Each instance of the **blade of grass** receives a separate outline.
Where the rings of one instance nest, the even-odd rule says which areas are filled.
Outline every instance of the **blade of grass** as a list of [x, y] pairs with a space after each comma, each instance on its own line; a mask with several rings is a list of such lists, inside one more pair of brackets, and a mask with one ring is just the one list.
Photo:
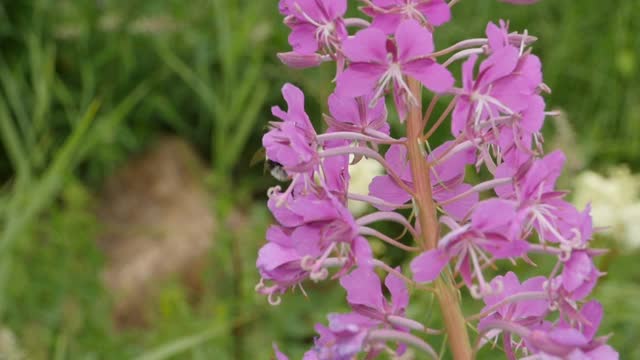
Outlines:
[[93, 148], [101, 143], [107, 142], [107, 138], [112, 136], [125, 118], [139, 102], [143, 100], [148, 93], [153, 84], [156, 79], [151, 79], [140, 84], [114, 108], [106, 114], [99, 116], [97, 120], [95, 130], [88, 134], [79, 151], [79, 157], [84, 158]]
[[218, 325], [218, 326], [193, 335], [190, 335], [176, 340], [152, 350], [150, 350], [135, 358], [135, 360], [163, 360], [178, 355], [205, 343], [210, 340], [223, 334], [227, 327], [226, 326]]
[[31, 166], [25, 149], [17, 130], [14, 125], [13, 120], [10, 116], [3, 98], [0, 96], [0, 136], [15, 171], [18, 177], [23, 177], [29, 179], [31, 175]]
[[77, 160], [77, 153], [94, 119], [100, 104], [96, 100], [90, 104], [84, 115], [62, 147], [56, 154], [51, 165], [46, 171], [41, 179], [33, 183], [23, 208], [10, 214], [0, 237], [0, 320], [4, 316], [6, 292], [5, 291], [11, 267], [12, 258], [9, 254], [15, 243], [20, 237], [27, 226], [55, 197], [62, 185], [64, 180]]
[[268, 89], [265, 83], [259, 83], [255, 89], [254, 95], [251, 100], [247, 105], [246, 111], [240, 116], [237, 118], [241, 119], [233, 132], [233, 136], [226, 147], [227, 151], [224, 157], [220, 157], [226, 160], [225, 166], [230, 167], [234, 166], [238, 160], [241, 152], [245, 147], [248, 138], [256, 123], [259, 118], [258, 113], [262, 109], [268, 93]]

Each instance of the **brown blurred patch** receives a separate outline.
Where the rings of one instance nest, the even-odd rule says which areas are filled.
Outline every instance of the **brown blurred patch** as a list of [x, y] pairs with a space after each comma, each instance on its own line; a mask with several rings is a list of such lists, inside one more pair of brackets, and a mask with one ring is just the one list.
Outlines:
[[106, 181], [101, 197], [98, 214], [105, 230], [99, 241], [99, 246], [104, 250], [106, 257], [106, 267], [103, 273], [103, 280], [114, 296], [115, 303], [114, 316], [117, 326], [144, 326], [148, 321], [148, 306], [157, 290], [158, 284], [171, 278], [180, 278], [189, 290], [191, 298], [195, 301], [201, 292], [202, 276], [214, 229], [213, 214], [209, 207], [209, 196], [202, 182], [204, 167], [192, 148], [182, 140], [175, 138], [165, 138], [160, 140], [146, 152], [133, 159]]

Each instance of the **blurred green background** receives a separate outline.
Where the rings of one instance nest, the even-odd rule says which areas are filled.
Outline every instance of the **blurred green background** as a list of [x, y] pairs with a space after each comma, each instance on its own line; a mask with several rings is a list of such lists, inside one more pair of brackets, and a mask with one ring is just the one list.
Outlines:
[[[281, 103], [280, 86], [291, 81], [306, 90], [309, 113], [318, 121], [331, 88], [332, 65], [302, 72], [288, 69], [279, 63], [274, 53], [287, 50], [287, 31], [273, 1], [211, 0], [93, 0], [27, 0], [0, 2], [0, 248], [0, 358], [51, 359], [270, 359], [272, 340], [297, 359], [313, 339], [313, 322], [322, 321], [328, 311], [347, 311], [342, 291], [333, 284], [309, 285], [310, 298], [290, 293], [279, 307], [272, 307], [252, 290], [258, 279], [254, 263], [270, 219], [264, 203], [266, 189], [275, 184], [259, 166], [249, 167], [270, 116], [269, 107]], [[546, 121], [547, 146], [561, 146], [571, 154], [570, 176], [585, 169], [605, 169], [614, 164], [625, 164], [640, 172], [640, 20], [640, 0], [544, 1], [528, 8], [487, 1], [462, 1], [454, 10], [454, 21], [441, 28], [436, 39], [440, 47], [468, 37], [482, 37], [487, 20], [510, 19], [512, 30], [527, 29], [539, 38], [533, 49], [543, 60], [546, 82], [554, 91], [548, 98], [549, 108], [563, 110], [564, 116]], [[154, 202], [135, 192], [174, 174], [156, 171], [165, 156], [195, 164], [175, 179], [163, 207], [191, 196], [205, 204], [205, 225], [192, 225], [183, 212], [164, 222], [151, 212], [144, 226], [171, 224], [178, 235], [201, 226], [207, 239], [195, 261], [168, 250], [155, 255], [159, 264], [181, 263], [159, 275], [122, 274], [122, 281], [133, 281], [134, 305], [123, 305], [114, 291], [109, 275], [124, 267], [119, 256], [131, 259], [153, 250], [153, 241], [129, 253], [104, 233], [149, 237], [133, 219], [126, 229], [119, 229], [118, 204], [127, 203], [129, 214], [148, 213], [143, 205]], [[595, 293], [608, 309], [602, 333], [613, 332], [612, 342], [626, 359], [640, 358], [637, 339], [640, 335], [640, 272], [634, 252], [613, 250], [600, 263], [609, 273]], [[438, 321], [437, 314], [428, 313], [428, 296], [411, 310], [418, 319]], [[156, 156], [143, 154], [164, 145], [193, 155], [181, 156], [178, 150]], [[404, 259], [396, 253], [378, 253], [389, 260], [400, 264]], [[598, 245], [618, 247], [615, 239], [600, 237]], [[136, 293], [138, 277], [152, 290]], [[183, 248], [196, 248], [179, 235]], [[186, 183], [197, 190], [181, 195]], [[148, 167], [139, 177], [136, 166]], [[564, 187], [572, 187], [571, 176], [566, 178]], [[116, 175], [124, 167], [129, 175]]]

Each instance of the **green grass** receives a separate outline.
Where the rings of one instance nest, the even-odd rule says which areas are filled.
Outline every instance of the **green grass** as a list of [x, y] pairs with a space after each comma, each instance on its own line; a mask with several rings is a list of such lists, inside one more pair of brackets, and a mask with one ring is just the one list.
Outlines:
[[[208, 359], [212, 352], [220, 359], [268, 358], [272, 340], [295, 356], [300, 355], [313, 337], [313, 324], [330, 311], [346, 311], [342, 291], [331, 285], [312, 287], [310, 299], [288, 295], [280, 307], [272, 308], [252, 290], [258, 278], [253, 265], [269, 219], [263, 203], [265, 189], [274, 183], [248, 162], [260, 145], [260, 137], [270, 117], [269, 106], [282, 103], [279, 90], [284, 81], [296, 83], [308, 93], [307, 105], [314, 120], [319, 120], [331, 88], [332, 65], [306, 71], [291, 70], [278, 63], [274, 53], [288, 49], [285, 30], [274, 2], [233, 0], [157, 1], [60, 1], [32, 0], [0, 3], [0, 191], [0, 323], [12, 331], [29, 359], [165, 359]], [[248, 214], [249, 229], [219, 234], [206, 277], [207, 290], [199, 306], [191, 307], [184, 290], [175, 282], [168, 282], [150, 306], [154, 325], [146, 330], [116, 331], [108, 314], [111, 301], [98, 277], [104, 260], [94, 241], [101, 227], [93, 212], [96, 194], [105, 178], [127, 159], [167, 132], [188, 139], [212, 168], [205, 179], [213, 195], [211, 205], [220, 221], [236, 210]], [[589, 166], [596, 168], [623, 161], [640, 171], [640, 83], [640, 23], [634, 18], [640, 10], [640, 1], [544, 1], [532, 7], [516, 7], [492, 1], [462, 1], [454, 10], [455, 21], [443, 27], [436, 40], [441, 47], [467, 37], [482, 36], [487, 20], [510, 19], [514, 31], [526, 28], [540, 38], [533, 48], [543, 59], [546, 81], [554, 92], [547, 97], [550, 107], [565, 110]], [[607, 278], [598, 292], [608, 311], [605, 329], [616, 333], [612, 341], [627, 359], [639, 356], [634, 342], [640, 330], [640, 315], [636, 314], [633, 300], [640, 292], [640, 271], [633, 271], [634, 254], [613, 257]], [[546, 136], [553, 137], [553, 119], [548, 122]], [[425, 309], [418, 307], [412, 311], [419, 315]]]

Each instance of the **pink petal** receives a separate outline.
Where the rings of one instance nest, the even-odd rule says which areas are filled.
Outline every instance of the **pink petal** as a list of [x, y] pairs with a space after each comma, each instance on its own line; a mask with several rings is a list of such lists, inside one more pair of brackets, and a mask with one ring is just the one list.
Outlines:
[[304, 93], [297, 87], [287, 82], [282, 89], [282, 93], [284, 98], [287, 103], [288, 108], [287, 112], [289, 119], [295, 121], [298, 125], [302, 125], [304, 129], [309, 129], [313, 128], [309, 118], [305, 111], [304, 101], [305, 101]]
[[350, 123], [356, 125], [360, 123], [360, 113], [359, 109], [358, 104], [354, 98], [350, 97], [341, 97], [334, 93], [329, 96], [328, 103], [329, 109], [331, 114], [336, 121], [343, 123]]
[[592, 270], [594, 267], [593, 262], [589, 255], [585, 252], [575, 252], [565, 264], [565, 268], [562, 274], [562, 282], [563, 286], [567, 291], [572, 292], [589, 280]]
[[462, 70], [463, 87], [468, 91], [472, 91], [473, 87], [474, 75], [474, 70], [475, 66], [478, 56], [475, 54], [473, 54], [463, 63]]
[[398, 0], [372, 0], [373, 4], [377, 5], [379, 7], [391, 7], [398, 4]]
[[593, 300], [584, 304], [580, 312], [585, 319], [587, 321], [583, 323], [583, 328], [582, 332], [588, 339], [592, 339], [595, 336], [603, 317], [603, 306], [597, 301]]
[[434, 48], [432, 34], [427, 29], [423, 27], [415, 20], [406, 20], [399, 25], [395, 33], [395, 38], [398, 51], [398, 60], [402, 63], [407, 62], [417, 57], [424, 56], [432, 53]]
[[490, 21], [487, 25], [485, 32], [489, 41], [490, 48], [493, 50], [496, 50], [504, 47], [507, 40], [507, 34], [505, 30], [499, 27], [495, 24]]
[[381, 30], [387, 34], [393, 34], [402, 20], [402, 16], [398, 14], [391, 14], [393, 13], [387, 14], [382, 13], [380, 14], [376, 14], [373, 20], [371, 27], [376, 28]]
[[449, 5], [443, 0], [433, 0], [423, 3], [419, 4], [416, 8], [422, 12], [425, 16], [427, 20], [430, 24], [435, 26], [439, 26], [447, 22], [451, 19], [451, 11]]
[[408, 111], [407, 103], [406, 99], [408, 94], [402, 89], [400, 87], [397, 81], [394, 81], [393, 88], [394, 86], [393, 96], [394, 102], [398, 116], [400, 122], [403, 123], [406, 118]]
[[367, 29], [359, 31], [355, 36], [344, 41], [342, 49], [345, 56], [353, 62], [371, 62], [383, 64], [387, 62], [387, 47], [386, 49], [387, 36], [381, 30], [373, 28], [367, 28]]
[[425, 87], [434, 92], [441, 93], [448, 91], [454, 84], [454, 77], [446, 68], [430, 59], [419, 59], [403, 64], [402, 65], [403, 72], [420, 81]]
[[480, 73], [482, 73], [482, 83], [487, 85], [497, 80], [510, 74], [515, 70], [519, 60], [519, 50], [512, 46], [507, 46], [497, 50], [486, 59], [480, 66]]
[[[322, 5], [326, 1], [319, 2], [315, 0], [292, 0], [294, 6], [291, 8], [296, 9], [294, 13], [300, 20], [304, 21], [308, 21], [307, 16], [317, 21], [324, 18], [323, 9], [318, 5]], [[298, 5], [302, 12], [301, 14], [297, 9]]]
[[390, 165], [392, 170], [396, 172], [400, 177], [402, 179], [408, 182], [412, 182], [412, 176], [409, 163], [408, 164], [407, 149], [404, 145], [392, 145], [385, 154], [385, 159]]
[[326, 0], [322, 2], [324, 2], [327, 12], [328, 17], [331, 19], [339, 18], [344, 16], [347, 10], [347, 0]]
[[363, 305], [378, 310], [383, 311], [384, 306], [383, 297], [380, 279], [376, 273], [368, 266], [361, 266], [349, 274], [344, 276], [340, 279], [340, 283], [347, 293], [347, 301], [352, 305]]
[[292, 30], [288, 38], [289, 43], [296, 52], [303, 54], [311, 54], [315, 53], [318, 49], [318, 43], [315, 36], [316, 27], [310, 24], [297, 24], [292, 26]]
[[545, 104], [544, 100], [541, 96], [537, 95], [532, 97], [527, 108], [522, 114], [522, 119], [519, 124], [521, 127], [529, 133], [535, 133], [540, 131], [542, 127], [544, 120], [545, 116], [544, 112], [545, 108]]
[[474, 228], [483, 231], [489, 231], [509, 225], [515, 218], [516, 205], [511, 201], [494, 198], [492, 199], [485, 200], [478, 204], [473, 213], [471, 221]]
[[[464, 176], [466, 166], [475, 162], [475, 149], [470, 148], [464, 151], [460, 151], [449, 157], [446, 161], [438, 163], [437, 165], [433, 167], [430, 175], [433, 183], [449, 181], [456, 178]], [[436, 161], [452, 147], [456, 145], [453, 141], [447, 141], [433, 150], [431, 154], [428, 157], [429, 161]]]
[[[373, 179], [369, 186], [369, 195], [373, 196], [394, 204], [403, 204], [407, 202], [411, 199], [411, 195], [409, 194], [403, 189], [397, 185], [395, 181], [390, 176], [387, 175], [383, 176], [378, 176]], [[386, 206], [380, 206], [376, 205], [375, 207], [383, 211], [395, 210], [394, 209]]]
[[[391, 295], [392, 303], [392, 312], [395, 314], [402, 314], [408, 305], [409, 301], [409, 295], [407, 287], [403, 279], [389, 272], [385, 280], [385, 285], [389, 291]], [[400, 266], [394, 270], [401, 272]]]
[[354, 239], [352, 245], [351, 243], [351, 248], [357, 265], [362, 266], [368, 266], [373, 258], [373, 253], [369, 243], [363, 236], [359, 236]]
[[[461, 220], [468, 214], [470, 210], [479, 200], [479, 194], [474, 192], [470, 194], [452, 202], [441, 206], [446, 213], [456, 220]], [[468, 184], [460, 184], [450, 189], [446, 189], [436, 195], [434, 192], [434, 199], [439, 202], [449, 199], [457, 195], [465, 192], [472, 188], [472, 186]]]
[[448, 263], [449, 259], [448, 255], [443, 251], [439, 249], [434, 249], [423, 253], [412, 261], [410, 266], [414, 275], [413, 277], [416, 282], [430, 282], [436, 279], [446, 264]]
[[280, 266], [289, 262], [300, 260], [300, 257], [294, 249], [284, 248], [277, 244], [273, 243], [267, 243], [259, 250], [256, 265], [258, 269], [269, 272]]
[[335, 92], [338, 96], [345, 97], [355, 97], [362, 96], [370, 92], [375, 88], [378, 81], [386, 70], [385, 66], [377, 64], [359, 63], [354, 63], [338, 76], [336, 80], [336, 88]]
[[276, 343], [273, 343], [272, 346], [277, 360], [289, 360], [289, 358], [284, 354], [280, 351]]
[[455, 108], [452, 115], [452, 134], [456, 136], [462, 133], [465, 129], [471, 113], [471, 103], [464, 96], [459, 98], [458, 102], [456, 103]]

